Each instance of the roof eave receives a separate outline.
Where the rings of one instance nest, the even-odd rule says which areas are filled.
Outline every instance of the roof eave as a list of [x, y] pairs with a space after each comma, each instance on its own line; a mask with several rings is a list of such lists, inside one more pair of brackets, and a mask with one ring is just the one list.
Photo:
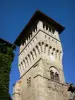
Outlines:
[[43, 21], [45, 19], [49, 24], [50, 22], [54, 25], [55, 25], [56, 28], [59, 33], [60, 34], [65, 28], [55, 21], [40, 11], [38, 10], [36, 10], [36, 11], [33, 15], [30, 20], [26, 26], [25, 28], [24, 26], [24, 28], [20, 34], [17, 38], [14, 43], [15, 44], [18, 46], [20, 46], [21, 42], [21, 41], [24, 37], [26, 35], [27, 36], [25, 33], [30, 26], [31, 26], [34, 20], [35, 22], [38, 18], [40, 21], [40, 17], [39, 17], [40, 15], [42, 19], [43, 16]]

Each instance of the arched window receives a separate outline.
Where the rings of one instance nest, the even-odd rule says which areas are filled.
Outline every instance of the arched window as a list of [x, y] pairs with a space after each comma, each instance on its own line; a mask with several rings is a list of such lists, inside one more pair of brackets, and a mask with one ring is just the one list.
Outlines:
[[60, 81], [59, 76], [59, 71], [53, 66], [51, 66], [50, 69], [50, 76], [51, 80], [53, 80], [59, 82]]

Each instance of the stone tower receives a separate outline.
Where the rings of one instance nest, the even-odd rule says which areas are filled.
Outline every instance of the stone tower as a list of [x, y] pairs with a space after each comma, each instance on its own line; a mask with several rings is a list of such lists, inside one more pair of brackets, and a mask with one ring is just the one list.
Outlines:
[[14, 43], [20, 47], [18, 66], [20, 74], [20, 79], [14, 86], [13, 96], [13, 100], [68, 100], [67, 88], [64, 77], [62, 61], [63, 52], [62, 47], [60, 40], [59, 35], [64, 29], [64, 27], [59, 24], [55, 21], [47, 16], [41, 12], [40, 11], [36, 11], [32, 17], [29, 22], [18, 37]]

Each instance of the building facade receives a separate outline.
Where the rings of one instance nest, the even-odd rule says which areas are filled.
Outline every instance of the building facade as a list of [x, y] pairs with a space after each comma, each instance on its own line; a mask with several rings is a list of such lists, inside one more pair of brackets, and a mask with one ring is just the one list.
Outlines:
[[15, 44], [19, 46], [20, 48], [18, 66], [20, 74], [20, 78], [16, 83], [13, 88], [13, 100], [70, 100], [69, 97], [70, 92], [68, 90], [68, 84], [65, 83], [65, 80], [64, 75], [62, 62], [63, 52], [61, 42], [59, 36], [59, 35], [64, 29], [64, 27], [59, 24], [41, 12], [40, 11], [36, 11], [32, 17], [29, 22], [23, 30], [17, 39], [16, 38]]

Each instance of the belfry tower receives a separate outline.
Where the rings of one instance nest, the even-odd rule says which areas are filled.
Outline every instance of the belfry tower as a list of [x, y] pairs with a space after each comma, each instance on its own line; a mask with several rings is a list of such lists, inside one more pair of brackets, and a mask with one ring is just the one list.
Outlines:
[[59, 35], [64, 29], [64, 27], [59, 24], [55, 21], [47, 16], [41, 12], [40, 11], [36, 11], [32, 17], [29, 22], [18, 37], [15, 42], [15, 44], [19, 46], [20, 48], [18, 66], [20, 74], [20, 80], [14, 85], [13, 100], [68, 100], [67, 88], [65, 82], [63, 70], [62, 59], [63, 53], [62, 46], [60, 40]]

